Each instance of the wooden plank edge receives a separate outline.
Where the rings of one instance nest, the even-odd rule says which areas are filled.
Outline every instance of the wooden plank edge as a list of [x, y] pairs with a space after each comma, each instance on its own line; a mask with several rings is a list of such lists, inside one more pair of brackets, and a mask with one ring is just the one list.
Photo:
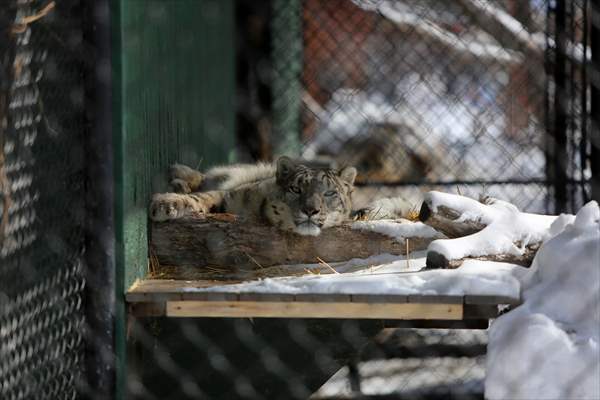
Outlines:
[[316, 308], [314, 302], [284, 302], [224, 301], [220, 302], [206, 301], [167, 301], [166, 306], [166, 317], [215, 317], [238, 318], [253, 317], [262, 318], [317, 318], [340, 319], [416, 319], [431, 320], [435, 319], [454, 320], [462, 320], [464, 315], [462, 304], [429, 304], [407, 303], [398, 304], [346, 303], [321, 303]]
[[505, 296], [483, 295], [465, 295], [465, 304], [480, 305], [517, 305], [521, 304], [521, 299]]
[[380, 294], [352, 294], [330, 293], [303, 293], [299, 294], [285, 293], [226, 292], [190, 291], [140, 291], [136, 291], [129, 290], [126, 294], [126, 301], [131, 303], [136, 302], [190, 301], [212, 301], [216, 302], [225, 301], [283, 302], [337, 303], [347, 303], [402, 304], [406, 303], [429, 304], [464, 304], [464, 296], [412, 295]]

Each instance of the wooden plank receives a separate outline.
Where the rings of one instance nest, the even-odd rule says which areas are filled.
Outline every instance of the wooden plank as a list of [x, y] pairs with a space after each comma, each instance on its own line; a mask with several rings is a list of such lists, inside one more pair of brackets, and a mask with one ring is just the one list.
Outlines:
[[351, 295], [351, 302], [362, 303], [396, 303], [394, 304], [408, 303], [408, 296], [404, 295], [393, 295], [371, 294], [355, 294]]
[[436, 304], [463, 304], [464, 300], [464, 297], [460, 295], [408, 295], [408, 303], [420, 303], [427, 304], [431, 303]]
[[503, 296], [481, 295], [452, 296], [442, 295], [422, 295], [370, 294], [313, 293], [294, 294], [290, 293], [273, 293], [239, 292], [227, 291], [225, 287], [223, 291], [211, 291], [193, 290], [211, 288], [240, 282], [234, 281], [202, 280], [198, 281], [168, 280], [149, 280], [137, 280], [126, 294], [126, 301], [131, 302], [158, 302], [187, 300], [206, 301], [217, 301], [230, 300], [251, 301], [291, 302], [295, 301], [317, 303], [382, 303], [399, 304], [403, 303], [456, 304], [483, 305], [519, 304], [519, 299]]
[[498, 306], [493, 304], [483, 305], [465, 304], [463, 310], [465, 320], [478, 319], [492, 319], [498, 317], [499, 313]]
[[295, 301], [295, 294], [273, 293], [240, 293], [239, 295], [240, 301], [267, 301], [286, 302], [290, 302]]
[[130, 315], [137, 317], [158, 317], [166, 315], [166, 303], [162, 302], [163, 303], [131, 303], [128, 307]]
[[480, 295], [465, 295], [465, 304], [484, 305], [515, 305], [520, 304], [520, 299], [506, 296]]
[[451, 320], [459, 320], [463, 318], [463, 304], [418, 304], [414, 303], [394, 304], [345, 303], [319, 303], [317, 307], [313, 302], [269, 302], [239, 301], [167, 301], [166, 306], [166, 317], [214, 317], [237, 318], [243, 317], [286, 318], [329, 318], [333, 319], [342, 318], [367, 319], [402, 319], [406, 320], [415, 319], [432, 320], [436, 319]]
[[326, 303], [347, 303], [351, 302], [351, 295], [346, 294], [332, 293], [318, 293], [316, 294], [310, 293], [295, 294], [295, 301], [298, 302]]

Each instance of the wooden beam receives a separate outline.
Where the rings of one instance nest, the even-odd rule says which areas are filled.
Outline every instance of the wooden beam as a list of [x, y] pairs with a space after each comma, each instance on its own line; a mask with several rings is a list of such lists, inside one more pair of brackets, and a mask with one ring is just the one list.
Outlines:
[[[277, 318], [330, 318], [400, 320], [456, 320], [489, 317], [496, 316], [497, 305], [517, 305], [520, 299], [502, 296], [480, 295], [410, 295], [394, 294], [284, 293], [235, 292], [223, 287], [223, 282], [164, 280], [142, 280], [135, 283], [125, 296], [130, 305], [129, 310], [132, 315], [143, 317], [165, 316], [170, 317], [234, 317], [243, 318], [254, 317]], [[218, 287], [220, 291], [203, 289]]]
[[317, 305], [313, 302], [269, 302], [247, 301], [167, 301], [166, 306], [166, 317], [205, 317], [246, 318], [251, 317], [274, 318], [332, 318], [375, 319], [401, 319], [405, 320], [418, 319], [433, 320], [437, 319], [450, 320], [459, 320], [463, 318], [463, 304], [419, 304], [407, 303], [401, 304], [344, 303], [321, 303]]
[[[503, 304], [512, 305], [519, 304], [519, 299], [506, 296], [482, 295], [421, 295], [385, 294], [372, 293], [368, 294], [316, 293], [306, 293], [296, 294], [292, 293], [256, 292], [239, 292], [227, 291], [227, 284], [231, 281], [192, 281], [147, 279], [136, 281], [126, 293], [126, 300], [130, 303], [180, 301], [186, 300], [207, 301], [221, 301], [228, 300], [245, 301], [288, 302], [297, 301], [319, 303], [329, 302], [366, 303], [381, 303], [398, 304], [403, 303], [436, 304], [478, 304], [482, 305]], [[218, 286], [223, 290], [217, 291], [213, 289]], [[204, 290], [209, 288], [214, 288], [210, 291]]]
[[[397, 238], [366, 230], [352, 229], [351, 223], [341, 226], [324, 229], [319, 236], [304, 236], [289, 232], [285, 232], [271, 226], [252, 223], [230, 214], [211, 214], [192, 216], [165, 222], [156, 222], [152, 224], [152, 251], [161, 267], [176, 267], [184, 273], [190, 269], [201, 271], [216, 267], [233, 272], [237, 270], [253, 271], [276, 265], [318, 263], [318, 258], [328, 262], [337, 262], [357, 258], [362, 258], [385, 253], [400, 255], [406, 253], [406, 238]], [[424, 250], [434, 238], [422, 237], [409, 237], [410, 251]]]

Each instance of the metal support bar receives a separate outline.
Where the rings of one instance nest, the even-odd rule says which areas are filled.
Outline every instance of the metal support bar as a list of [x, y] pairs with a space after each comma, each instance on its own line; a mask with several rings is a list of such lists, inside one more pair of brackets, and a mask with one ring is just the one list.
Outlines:
[[85, 200], [87, 217], [85, 231], [85, 278], [86, 282], [85, 297], [85, 311], [87, 324], [86, 347], [86, 366], [88, 397], [96, 399], [115, 398], [115, 357], [114, 335], [115, 313], [115, 258], [113, 197], [112, 114], [110, 43], [109, 0], [97, 0], [83, 3], [83, 24], [86, 54], [83, 59], [85, 70], [86, 133], [85, 138], [86, 170]]
[[554, 76], [555, 89], [553, 101], [553, 106], [555, 114], [550, 138], [550, 167], [551, 177], [554, 182], [555, 212], [556, 214], [566, 211], [567, 205], [567, 141], [568, 117], [567, 113], [568, 109], [567, 99], [568, 93], [567, 89], [566, 58], [566, 0], [557, 0], [555, 12], [555, 34], [556, 52], [553, 72]]
[[591, 125], [590, 134], [591, 152], [590, 163], [592, 179], [591, 178], [592, 194], [592, 198], [600, 202], [600, 0], [593, 0], [591, 4], [591, 45], [592, 61], [590, 65], [589, 73], [591, 86]]
[[301, 120], [300, 122], [302, 84], [301, 79], [303, 64], [302, 58], [303, 48], [302, 25], [302, 2], [298, 0], [276, 0], [272, 2], [273, 12], [277, 17], [273, 18], [272, 31], [272, 49], [273, 69], [280, 72], [273, 81], [273, 130], [275, 146], [275, 155], [281, 155], [298, 156], [300, 152], [300, 138]]

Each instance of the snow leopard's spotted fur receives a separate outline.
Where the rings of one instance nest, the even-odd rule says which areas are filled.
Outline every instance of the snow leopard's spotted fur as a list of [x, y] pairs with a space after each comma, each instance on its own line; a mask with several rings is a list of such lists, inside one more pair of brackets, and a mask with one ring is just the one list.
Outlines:
[[[352, 166], [339, 170], [324, 168], [313, 168], [297, 163], [286, 157], [280, 157], [275, 166], [269, 164], [237, 165], [213, 168], [204, 174], [182, 165], [174, 165], [171, 169], [171, 184], [179, 193], [154, 194], [150, 208], [150, 218], [155, 221], [161, 221], [178, 218], [190, 211], [207, 213], [211, 211], [226, 212], [240, 215], [251, 221], [264, 221], [281, 229], [295, 232], [302, 235], [318, 235], [322, 228], [337, 226], [350, 219], [352, 204], [351, 198], [356, 171]], [[199, 192], [200, 187], [213, 190]]]

